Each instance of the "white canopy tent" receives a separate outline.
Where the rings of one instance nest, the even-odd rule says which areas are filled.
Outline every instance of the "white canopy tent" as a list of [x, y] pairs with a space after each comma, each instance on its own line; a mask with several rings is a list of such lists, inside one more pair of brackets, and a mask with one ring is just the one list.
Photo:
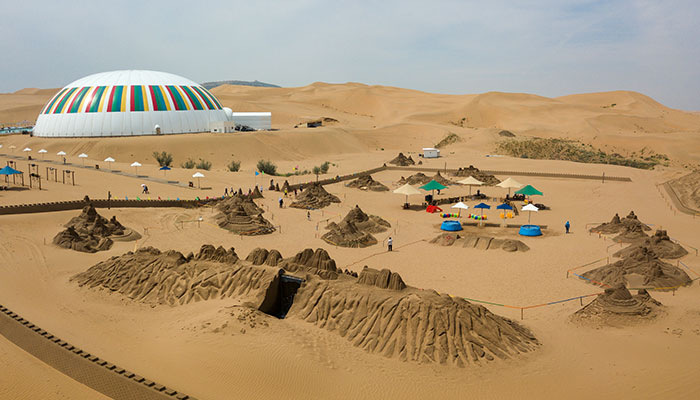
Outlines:
[[198, 188], [200, 188], [200, 178], [202, 178], [206, 176], [200, 172], [197, 172], [191, 176], [194, 178], [198, 178], [197, 179]]
[[462, 202], [459, 202], [454, 205], [450, 207], [458, 209], [458, 215], [461, 216], [461, 211], [462, 209], [466, 210], [470, 207], [468, 205]]
[[528, 211], [528, 224], [530, 224], [531, 211], [532, 212], [538, 212], [539, 210], [536, 206], [531, 203], [530, 203], [521, 208], [524, 211]]

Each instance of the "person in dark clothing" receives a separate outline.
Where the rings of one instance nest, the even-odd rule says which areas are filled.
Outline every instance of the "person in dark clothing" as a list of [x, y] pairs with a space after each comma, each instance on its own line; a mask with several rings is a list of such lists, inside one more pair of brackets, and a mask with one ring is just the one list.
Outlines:
[[279, 208], [283, 208], [283, 199], [281, 196], [279, 199]]
[[568, 221], [566, 221], [565, 225], [566, 233], [568, 234], [570, 230], [570, 222]]
[[388, 240], [388, 251], [391, 252], [393, 251], [393, 241], [392, 237], [389, 237]]

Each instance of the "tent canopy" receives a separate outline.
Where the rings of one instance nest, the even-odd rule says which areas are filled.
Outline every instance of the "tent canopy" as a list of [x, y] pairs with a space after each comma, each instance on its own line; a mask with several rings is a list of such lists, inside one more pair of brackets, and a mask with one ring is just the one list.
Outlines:
[[431, 180], [431, 181], [424, 185], [419, 188], [422, 189], [427, 191], [447, 189], [447, 187], [434, 180]]
[[6, 166], [1, 169], [0, 170], [0, 175], [9, 175], [22, 174], [22, 172], [13, 168], [9, 166]]
[[527, 196], [536, 195], [543, 195], [543, 193], [532, 186], [528, 185], [515, 192], [517, 194], [522, 194]]
[[419, 190], [409, 184], [406, 184], [402, 186], [393, 191], [393, 193], [401, 194], [405, 195], [409, 195], [422, 194]]
[[451, 208], [464, 209], [466, 209], [465, 210], [469, 208], [469, 206], [462, 202], [458, 202], [458, 203], [452, 206], [451, 207]]
[[513, 206], [510, 205], [506, 203], [502, 203], [504, 204], [501, 204], [496, 207], [497, 209], [506, 210], [513, 210]]
[[473, 208], [478, 209], [489, 209], [492, 207], [487, 204], [482, 202], [483, 203], [476, 204], [478, 205], [473, 206]]
[[503, 188], [519, 188], [523, 186], [522, 184], [513, 179], [513, 178], [510, 177], [496, 185], [497, 186]]
[[531, 203], [526, 205], [521, 209], [524, 211], [534, 211], [536, 212], [540, 210], [536, 207], [536, 206]]
[[469, 177], [462, 180], [458, 181], [458, 183], [468, 185], [482, 185], [484, 182], [478, 180], [472, 176], [469, 176]]

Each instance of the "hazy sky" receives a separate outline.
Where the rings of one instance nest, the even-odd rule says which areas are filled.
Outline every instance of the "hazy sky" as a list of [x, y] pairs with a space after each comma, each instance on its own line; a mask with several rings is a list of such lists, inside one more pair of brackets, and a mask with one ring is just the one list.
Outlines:
[[325, 1], [315, 0], [293, 1], [144, 1], [18, 1], [0, 0], [2, 23], [0, 30], [0, 92], [14, 91], [26, 87], [57, 88], [88, 74], [119, 69], [152, 69], [175, 73], [199, 82], [225, 79], [258, 80], [286, 86], [303, 86], [316, 81], [379, 84], [436, 92], [457, 94], [493, 91], [522, 92], [553, 96], [575, 93], [624, 89], [642, 92], [671, 107], [700, 111], [700, 0], [658, 1], [581, 1], [577, 0], [507, 1]]

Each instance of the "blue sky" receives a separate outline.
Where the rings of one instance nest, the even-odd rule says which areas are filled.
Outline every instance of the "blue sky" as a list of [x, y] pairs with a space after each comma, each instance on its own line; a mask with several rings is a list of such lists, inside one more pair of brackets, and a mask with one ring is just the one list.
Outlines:
[[640, 91], [671, 107], [700, 111], [700, 2], [696, 0], [660, 1], [553, 1], [355, 1], [351, 2], [308, 0], [296, 1], [178, 1], [2, 1], [3, 26], [0, 37], [0, 92], [10, 92], [26, 87], [60, 87], [87, 74], [118, 69], [151, 69], [172, 72], [200, 82], [225, 79], [258, 80], [289, 86], [302, 86], [316, 81], [379, 84], [443, 93], [460, 94], [492, 91], [523, 92], [550, 96], [622, 89]]

